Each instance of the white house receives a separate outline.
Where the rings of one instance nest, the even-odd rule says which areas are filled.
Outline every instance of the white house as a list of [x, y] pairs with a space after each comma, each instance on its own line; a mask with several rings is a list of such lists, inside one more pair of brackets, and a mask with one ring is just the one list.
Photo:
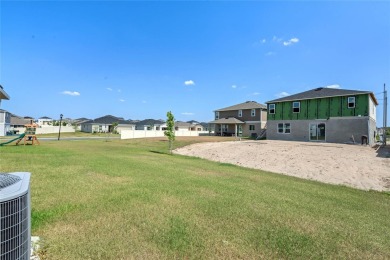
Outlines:
[[43, 116], [45, 117], [41, 117], [37, 120], [37, 124], [41, 127], [48, 126], [52, 126], [53, 124], [53, 119], [49, 117]]
[[[9, 112], [0, 109], [0, 136], [5, 136], [10, 129], [10, 120], [11, 116]], [[0, 106], [1, 104], [1, 100], [3, 99], [8, 100], [10, 99], [9, 95], [5, 92], [2, 86], [0, 84]]]
[[4, 136], [7, 135], [8, 132], [10, 132], [11, 114], [8, 112], [4, 110], [0, 109], [0, 136]]

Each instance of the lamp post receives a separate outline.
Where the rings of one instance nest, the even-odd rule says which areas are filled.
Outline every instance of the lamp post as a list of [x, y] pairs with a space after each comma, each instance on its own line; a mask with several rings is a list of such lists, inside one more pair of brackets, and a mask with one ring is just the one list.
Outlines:
[[60, 114], [60, 122], [59, 127], [58, 140], [60, 140], [60, 135], [62, 122], [63, 114]]

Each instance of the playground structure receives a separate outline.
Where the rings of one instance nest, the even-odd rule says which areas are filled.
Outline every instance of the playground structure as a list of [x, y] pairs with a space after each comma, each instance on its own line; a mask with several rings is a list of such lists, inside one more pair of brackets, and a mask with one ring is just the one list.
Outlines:
[[24, 133], [15, 138], [5, 142], [1, 143], [0, 142], [0, 146], [2, 146], [13, 142], [16, 141], [16, 145], [18, 145], [23, 139], [23, 144], [26, 145], [26, 143], [31, 142], [31, 145], [35, 145], [33, 144], [35, 143], [39, 145], [40, 144], [36, 136], [36, 132], [37, 124], [29, 124], [25, 125], [26, 128]]

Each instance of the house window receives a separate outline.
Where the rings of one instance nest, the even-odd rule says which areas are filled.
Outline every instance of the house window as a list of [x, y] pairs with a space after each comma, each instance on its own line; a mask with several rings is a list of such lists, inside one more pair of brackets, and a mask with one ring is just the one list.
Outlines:
[[293, 113], [299, 113], [300, 111], [300, 102], [293, 102]]
[[224, 132], [228, 132], [228, 125], [222, 125], [222, 131]]
[[355, 97], [348, 97], [348, 108], [355, 108]]
[[284, 133], [290, 133], [291, 131], [290, 127], [290, 123], [285, 123], [284, 126]]
[[269, 114], [275, 114], [275, 104], [269, 104]]
[[253, 118], [256, 114], [256, 111], [257, 110], [253, 109], [251, 111], [251, 115]]
[[249, 125], [249, 130], [251, 131], [255, 130], [255, 125]]
[[242, 110], [238, 110], [238, 117], [242, 117]]
[[217, 110], [215, 113], [215, 120], [218, 120], [219, 118], [219, 112]]
[[282, 133], [283, 135], [283, 133], [287, 134], [291, 133], [291, 128], [290, 123], [279, 123], [278, 126], [278, 130], [277, 128], [278, 133]]

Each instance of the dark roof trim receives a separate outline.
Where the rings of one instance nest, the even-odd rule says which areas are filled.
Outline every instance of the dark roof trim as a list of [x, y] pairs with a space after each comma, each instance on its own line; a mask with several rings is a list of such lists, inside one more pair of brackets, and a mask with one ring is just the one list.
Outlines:
[[[372, 99], [377, 106], [378, 102], [373, 93], [369, 91], [346, 90], [342, 89], [319, 88], [318, 88], [310, 90], [285, 97], [269, 101], [266, 102], [266, 104], [283, 102], [292, 101], [307, 100], [323, 98], [335, 97], [344, 96], [349, 96], [365, 94], [369, 94]], [[327, 93], [322, 92], [323, 90]]]

